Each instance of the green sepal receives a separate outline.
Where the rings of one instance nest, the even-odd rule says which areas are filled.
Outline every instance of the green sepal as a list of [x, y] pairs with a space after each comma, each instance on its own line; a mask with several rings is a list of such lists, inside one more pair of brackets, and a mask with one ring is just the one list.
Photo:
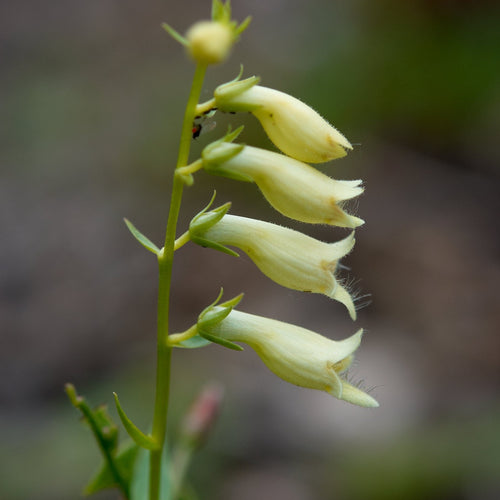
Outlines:
[[190, 240], [199, 245], [206, 248], [212, 248], [232, 256], [239, 257], [239, 254], [221, 244], [207, 239], [198, 235], [202, 234], [220, 221], [228, 211], [232, 203], [229, 202], [217, 208], [207, 212], [214, 200], [215, 196], [215, 191], [208, 205], [191, 220], [189, 227], [189, 236]]
[[225, 4], [218, 0], [213, 0], [211, 13], [211, 17], [213, 21], [224, 23], [229, 23], [231, 20], [231, 6], [229, 0]]
[[166, 23], [162, 23], [161, 26], [172, 38], [178, 42], [188, 48], [189, 44], [189, 43], [187, 39], [180, 34], [174, 29]]
[[204, 169], [211, 174], [220, 176], [234, 180], [238, 181], [249, 182], [255, 182], [251, 177], [246, 175], [239, 172], [235, 172], [230, 169], [218, 166], [212, 167], [211, 165]]
[[[236, 296], [231, 299], [220, 304], [221, 307], [229, 307], [233, 308], [237, 306], [240, 303], [244, 296], [244, 293], [240, 293], [240, 294]], [[222, 296], [222, 293], [220, 293], [220, 296]]]
[[207, 145], [203, 150], [201, 154], [203, 164], [203, 168], [205, 168], [207, 163], [222, 163], [230, 160], [241, 152], [244, 147], [244, 144], [232, 144], [232, 141], [236, 139], [243, 129], [243, 126], [239, 126], [234, 132], [229, 130], [224, 137]]
[[238, 253], [223, 245], [215, 242], [194, 236], [190, 234], [190, 239], [195, 243], [204, 248], [211, 248], [215, 250], [219, 251], [232, 256], [239, 257]]
[[247, 29], [252, 19], [252, 17], [251, 16], [247, 16], [240, 24], [235, 30], [235, 36], [238, 37], [242, 34], [241, 33]]
[[241, 131], [242, 126], [233, 132], [228, 134], [223, 138], [208, 145], [203, 149], [202, 153], [203, 169], [209, 173], [226, 177], [235, 180], [247, 182], [255, 182], [250, 176], [233, 170], [224, 166], [224, 164], [239, 154], [245, 146], [244, 144], [233, 144], [231, 143]]
[[250, 112], [254, 111], [260, 107], [260, 105], [241, 102], [232, 102], [234, 98], [236, 98], [244, 92], [256, 85], [260, 82], [260, 77], [253, 76], [243, 80], [232, 81], [218, 86], [214, 91], [215, 107], [223, 112]]
[[[121, 446], [114, 457], [114, 463], [123, 479], [128, 486], [130, 482], [135, 461], [139, 448], [133, 441], [129, 441]], [[112, 472], [109, 467], [108, 463], [104, 462], [98, 471], [90, 480], [83, 491], [83, 495], [87, 496], [96, 493], [102, 490], [117, 487], [119, 487]]]
[[191, 233], [195, 234], [198, 232], [205, 232], [221, 220], [231, 207], [231, 201], [210, 211], [208, 211], [214, 200], [216, 194], [215, 191], [208, 205], [193, 218], [190, 223], [189, 230], [191, 237]]
[[217, 304], [221, 298], [223, 293], [222, 288], [217, 298], [217, 299], [200, 313], [197, 324], [199, 335], [204, 338], [212, 342], [234, 350], [240, 351], [244, 349], [239, 345], [206, 332], [204, 329], [216, 325], [225, 319], [236, 305], [240, 302], [243, 297], [243, 293], [217, 306]]
[[[140, 449], [137, 456], [134, 467], [129, 489], [129, 500], [145, 500], [149, 498], [149, 481], [150, 453], [146, 450]], [[160, 480], [160, 492], [159, 497], [163, 500], [173, 500], [171, 494], [171, 482], [170, 475], [171, 467], [170, 458], [168, 455], [167, 446], [165, 446], [163, 452], [161, 463]]]
[[248, 17], [238, 26], [236, 21], [231, 21], [231, 6], [229, 0], [225, 4], [218, 0], [213, 0], [212, 7], [211, 17], [213, 21], [222, 23], [230, 26], [235, 40], [238, 39], [239, 35], [247, 28], [251, 20], [250, 16]]
[[[240, 63], [240, 70], [238, 74], [234, 79], [229, 81], [225, 83], [228, 84], [236, 82], [240, 80], [242, 75], [243, 75], [244, 69], [244, 65]], [[222, 84], [218, 86], [221, 87], [219, 86], [224, 85]]]
[[128, 417], [122, 408], [117, 395], [114, 391], [113, 393], [118, 414], [125, 429], [129, 435], [134, 441], [137, 445], [148, 450], [158, 450], [159, 446], [157, 442], [150, 436], [145, 434], [137, 428], [137, 427]]
[[157, 255], [162, 251], [152, 242], [137, 229], [128, 219], [124, 218], [124, 221], [132, 235], [148, 250]]
[[[236, 296], [229, 300], [221, 303], [219, 307], [228, 308], [226, 307], [232, 308], [236, 307], [242, 299], [245, 294], [242, 293]], [[210, 310], [217, 306], [218, 302], [219, 302], [223, 295], [223, 289], [222, 287], [215, 301], [208, 306], [201, 312], [199, 316], [199, 320], [203, 318]]]
[[226, 134], [221, 140], [221, 141], [231, 143], [241, 134], [244, 129], [244, 125], [242, 125], [233, 131], [232, 131], [230, 125]]
[[204, 338], [199, 335], [196, 335], [184, 341], [174, 344], [174, 347], [185, 348], [191, 349], [204, 347], [210, 345], [211, 343], [210, 341]]
[[210, 342], [215, 343], [227, 348], [238, 351], [242, 351], [243, 349], [242, 347], [232, 342], [210, 334], [205, 333], [201, 331], [200, 330], [200, 335], [210, 341]]
[[232, 310], [232, 307], [222, 307], [212, 307], [201, 315], [200, 316], [197, 323], [200, 334], [203, 329], [207, 327], [214, 326], [218, 324], [228, 316]]

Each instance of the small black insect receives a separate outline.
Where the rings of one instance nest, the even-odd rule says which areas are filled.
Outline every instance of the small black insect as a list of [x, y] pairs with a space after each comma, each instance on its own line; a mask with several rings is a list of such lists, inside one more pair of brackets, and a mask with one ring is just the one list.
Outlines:
[[216, 108], [214, 108], [206, 112], [201, 115], [196, 116], [192, 126], [192, 138], [195, 139], [199, 137], [203, 133], [210, 131], [214, 129], [216, 125], [216, 121], [207, 121], [216, 113]]
[[200, 123], [195, 123], [194, 121], [192, 129], [192, 138], [194, 139], [198, 138], [201, 133], [202, 129], [202, 124]]

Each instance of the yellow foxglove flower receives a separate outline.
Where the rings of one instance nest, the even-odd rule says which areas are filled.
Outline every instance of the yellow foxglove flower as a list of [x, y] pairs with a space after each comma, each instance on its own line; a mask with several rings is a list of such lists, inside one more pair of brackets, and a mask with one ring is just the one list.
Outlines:
[[354, 232], [343, 240], [333, 243], [325, 243], [294, 230], [270, 223], [243, 217], [225, 214], [222, 219], [207, 228], [205, 221], [212, 217], [212, 211], [194, 219], [190, 227], [190, 239], [196, 242], [199, 240], [203, 246], [211, 246], [217, 248], [227, 245], [235, 246], [245, 252], [265, 275], [277, 283], [291, 289], [323, 294], [344, 304], [353, 320], [357, 317], [352, 298], [346, 289], [337, 282], [335, 275], [338, 261], [350, 252], [355, 243]]
[[362, 180], [335, 180], [306, 164], [283, 155], [258, 148], [218, 141], [207, 146], [202, 153], [203, 167], [211, 173], [242, 180], [255, 182], [269, 203], [283, 215], [302, 222], [326, 224], [343, 227], [354, 228], [364, 223], [363, 219], [347, 214], [341, 207], [342, 202], [353, 198], [363, 193]]
[[347, 382], [342, 376], [352, 363], [354, 353], [361, 342], [362, 330], [342, 341], [334, 341], [301, 327], [267, 318], [232, 310], [221, 322], [204, 322], [201, 315], [198, 324], [198, 329], [201, 335], [207, 334], [215, 338], [230, 342], [242, 342], [253, 348], [271, 371], [284, 380], [298, 386], [325, 391], [337, 398], [363, 407], [375, 407], [379, 406], [375, 399], [358, 388]]
[[222, 111], [250, 111], [260, 122], [272, 142], [285, 154], [298, 160], [309, 163], [321, 163], [345, 156], [352, 147], [349, 141], [336, 129], [310, 107], [301, 101], [283, 92], [257, 85], [259, 78], [253, 77], [242, 81], [235, 81], [224, 84], [216, 88], [214, 95], [215, 107]]

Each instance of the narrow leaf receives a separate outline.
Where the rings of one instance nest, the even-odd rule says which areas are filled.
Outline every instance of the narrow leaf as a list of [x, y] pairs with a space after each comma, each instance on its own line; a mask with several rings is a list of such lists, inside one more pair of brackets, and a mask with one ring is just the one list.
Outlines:
[[[139, 448], [134, 442], [130, 441], [118, 450], [118, 452], [114, 458], [114, 462], [126, 484], [129, 486], [135, 461]], [[105, 489], [119, 487], [112, 472], [109, 467], [109, 463], [105, 462], [101, 466], [97, 473], [89, 481], [83, 492], [84, 495], [90, 495]]]
[[153, 440], [151, 436], [145, 434], [137, 428], [137, 427], [128, 417], [125, 413], [120, 404], [117, 394], [113, 393], [115, 400], [117, 410], [122, 423], [130, 437], [136, 442], [136, 444], [148, 450], [155, 450], [159, 449], [159, 445]]
[[160, 254], [160, 249], [144, 235], [131, 223], [128, 219], [124, 218], [124, 222], [125, 222], [129, 230], [136, 239], [147, 249], [156, 255]]
[[83, 401], [84, 401], [82, 397], [77, 394], [76, 389], [74, 385], [70, 383], [66, 383], [64, 389], [65, 387], [65, 391], [69, 398], [71, 403], [76, 409], [80, 409], [80, 407]]
[[107, 449], [109, 449], [111, 453], [115, 452], [118, 446], [118, 428], [109, 415], [107, 409], [107, 405], [101, 405], [93, 410], [93, 415], [96, 423], [101, 433]]

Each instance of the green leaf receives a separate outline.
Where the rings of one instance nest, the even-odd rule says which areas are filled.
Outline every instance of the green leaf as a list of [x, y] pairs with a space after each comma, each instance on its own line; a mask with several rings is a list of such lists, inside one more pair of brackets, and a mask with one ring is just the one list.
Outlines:
[[117, 394], [113, 393], [115, 400], [117, 410], [120, 418], [125, 429], [129, 435], [140, 447], [150, 450], [155, 450], [160, 449], [158, 445], [151, 436], [145, 434], [141, 431], [138, 428], [128, 417], [122, 408], [119, 401]]
[[93, 410], [93, 414], [95, 421], [99, 428], [106, 445], [106, 448], [110, 450], [113, 454], [115, 452], [118, 446], [118, 428], [109, 415], [107, 409], [107, 405], [101, 405]]
[[160, 249], [152, 242], [137, 229], [128, 219], [124, 218], [125, 223], [132, 234], [144, 247], [156, 255], [160, 254]]
[[[131, 441], [122, 446], [114, 458], [114, 462], [119, 472], [127, 485], [130, 485], [135, 461], [139, 447]], [[83, 492], [84, 495], [90, 495], [105, 489], [119, 487], [115, 480], [114, 476], [109, 467], [108, 462], [102, 464], [101, 468], [99, 470], [91, 479], [85, 488]]]
[[[149, 457], [150, 453], [146, 450], [140, 449], [136, 460], [130, 485], [130, 500], [148, 500], [149, 496]], [[167, 453], [167, 448], [166, 446], [163, 453], [160, 486], [160, 498], [163, 500], [171, 500], [170, 489], [170, 468], [169, 457]]]
[[174, 345], [174, 347], [185, 348], [190, 348], [188, 349], [204, 347], [212, 343], [210, 341], [204, 338], [199, 335], [195, 335], [195, 336], [191, 338]]

